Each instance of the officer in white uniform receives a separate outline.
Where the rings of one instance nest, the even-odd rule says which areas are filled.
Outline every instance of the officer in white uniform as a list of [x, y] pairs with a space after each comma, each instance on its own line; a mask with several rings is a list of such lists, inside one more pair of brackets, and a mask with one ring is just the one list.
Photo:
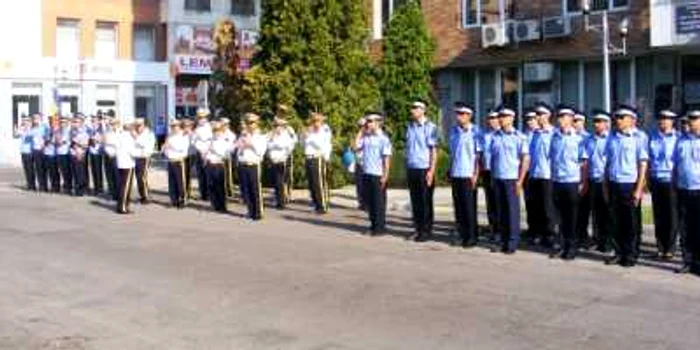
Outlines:
[[125, 130], [116, 130], [115, 160], [117, 171], [117, 206], [116, 210], [118, 214], [130, 214], [129, 206], [134, 173], [135, 161], [135, 156], [140, 152], [136, 147], [135, 141], [131, 133], [133, 128], [133, 125], [128, 125]]
[[207, 172], [206, 171], [206, 161], [205, 157], [210, 145], [213, 136], [211, 124], [209, 122], [208, 118], [210, 114], [208, 109], [204, 108], [200, 108], [197, 112], [197, 124], [192, 137], [192, 142], [196, 152], [196, 157], [195, 161], [198, 180], [198, 185], [200, 197], [201, 200], [209, 200]]

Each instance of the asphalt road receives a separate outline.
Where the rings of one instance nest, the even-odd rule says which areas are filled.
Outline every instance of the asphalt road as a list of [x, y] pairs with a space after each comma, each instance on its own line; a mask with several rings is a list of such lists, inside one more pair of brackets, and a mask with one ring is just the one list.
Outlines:
[[[107, 201], [90, 197], [77, 198], [24, 192], [20, 189], [18, 171], [3, 169], [0, 173], [0, 349], [697, 349], [700, 345], [700, 277], [678, 276], [669, 271], [674, 267], [647, 260], [633, 270], [602, 265], [600, 256], [590, 253], [572, 263], [549, 259], [543, 252], [521, 251], [512, 256], [490, 253], [487, 246], [465, 251], [439, 241], [420, 244], [405, 241], [400, 235], [409, 228], [405, 213], [391, 213], [390, 223], [396, 234], [372, 239], [358, 234], [366, 226], [363, 213], [338, 206], [327, 216], [314, 216], [303, 202], [284, 212], [268, 210], [264, 222], [254, 223], [241, 219], [242, 206], [232, 203], [230, 216], [210, 212], [204, 202], [182, 211], [167, 208], [157, 203], [146, 206], [134, 205], [135, 215], [117, 217]], [[443, 218], [439, 226], [444, 233], [449, 229], [449, 217]], [[162, 203], [166, 198], [158, 193], [156, 200]]]

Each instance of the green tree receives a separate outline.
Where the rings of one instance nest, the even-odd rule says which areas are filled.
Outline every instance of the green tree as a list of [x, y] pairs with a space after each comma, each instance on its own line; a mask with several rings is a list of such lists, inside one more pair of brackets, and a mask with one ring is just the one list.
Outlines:
[[[310, 113], [319, 112], [325, 115], [334, 135], [334, 155], [330, 170], [330, 183], [335, 186], [345, 184], [347, 176], [341, 166], [339, 156], [354, 133], [356, 120], [368, 110], [379, 107], [380, 96], [367, 46], [369, 34], [363, 0], [265, 0], [263, 4], [259, 50], [253, 60], [254, 66], [247, 76], [253, 107], [269, 118], [275, 113], [279, 104], [290, 106], [288, 116], [292, 125], [303, 131]], [[298, 173], [294, 177], [303, 182], [303, 173]], [[301, 171], [300, 167], [296, 167], [296, 171]]]
[[410, 103], [417, 99], [425, 101], [429, 106], [428, 116], [432, 117], [436, 116], [437, 112], [432, 86], [432, 66], [435, 49], [435, 44], [428, 30], [421, 11], [419, 2], [415, 0], [408, 0], [396, 9], [386, 28], [380, 67], [380, 86], [384, 107], [384, 111], [387, 117], [386, 126], [392, 133], [392, 140], [396, 148], [402, 149], [404, 144], [404, 136], [407, 124], [410, 119]]
[[222, 114], [232, 119], [232, 125], [238, 125], [241, 116], [252, 107], [248, 97], [250, 90], [244, 89], [247, 83], [244, 75], [239, 69], [239, 65], [240, 57], [238, 48], [236, 44], [236, 26], [231, 20], [225, 19], [218, 22], [214, 30], [213, 40], [215, 45], [216, 54], [213, 61], [212, 72], [210, 80], [210, 103], [214, 111]]

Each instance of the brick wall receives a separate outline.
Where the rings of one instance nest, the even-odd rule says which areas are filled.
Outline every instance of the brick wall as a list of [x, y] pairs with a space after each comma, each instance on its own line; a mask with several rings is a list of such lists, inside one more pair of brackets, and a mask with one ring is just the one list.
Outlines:
[[[461, 0], [422, 0], [422, 7], [425, 18], [437, 44], [437, 50], [435, 60], [436, 68], [447, 68], [505, 64], [524, 61], [543, 60], [558, 60], [588, 58], [599, 58], [602, 50], [600, 34], [592, 32], [585, 33], [582, 16], [576, 16], [572, 21], [572, 35], [567, 38], [509, 44], [505, 47], [483, 49], [481, 43], [481, 27], [466, 29], [462, 27]], [[617, 23], [626, 14], [630, 20], [630, 26], [628, 42], [629, 53], [633, 55], [645, 53], [649, 50], [649, 26], [650, 18], [648, 0], [630, 0], [630, 5], [626, 11], [614, 11], [610, 13], [613, 43], [619, 43], [617, 32]], [[519, 19], [535, 19], [562, 15], [562, 0], [516, 0], [517, 5], [514, 18]], [[594, 14], [591, 18], [591, 24], [599, 23], [600, 17]]]

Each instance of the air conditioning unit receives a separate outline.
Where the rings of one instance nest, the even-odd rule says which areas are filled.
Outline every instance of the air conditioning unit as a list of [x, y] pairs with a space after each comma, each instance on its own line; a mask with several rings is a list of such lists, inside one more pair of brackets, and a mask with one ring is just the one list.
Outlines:
[[523, 102], [524, 106], [529, 107], [534, 106], [540, 103], [545, 103], [549, 105], [554, 105], [554, 93], [526, 93], [523, 97]]
[[501, 22], [497, 23], [489, 24], [482, 26], [482, 47], [486, 48], [496, 46], [501, 47], [507, 45], [509, 42], [508, 29], [509, 25], [505, 22]]
[[571, 34], [571, 19], [568, 17], [553, 17], [549, 18], [545, 18], [543, 21], [542, 28], [543, 37], [546, 39], [549, 38], [556, 38], [568, 36]]
[[553, 80], [554, 64], [550, 62], [540, 62], [536, 63], [527, 63], [523, 65], [523, 82], [545, 82]]
[[526, 41], [539, 40], [541, 36], [540, 29], [540, 20], [524, 20], [522, 21], [514, 21], [512, 25], [513, 38], [517, 42], [522, 42]]

